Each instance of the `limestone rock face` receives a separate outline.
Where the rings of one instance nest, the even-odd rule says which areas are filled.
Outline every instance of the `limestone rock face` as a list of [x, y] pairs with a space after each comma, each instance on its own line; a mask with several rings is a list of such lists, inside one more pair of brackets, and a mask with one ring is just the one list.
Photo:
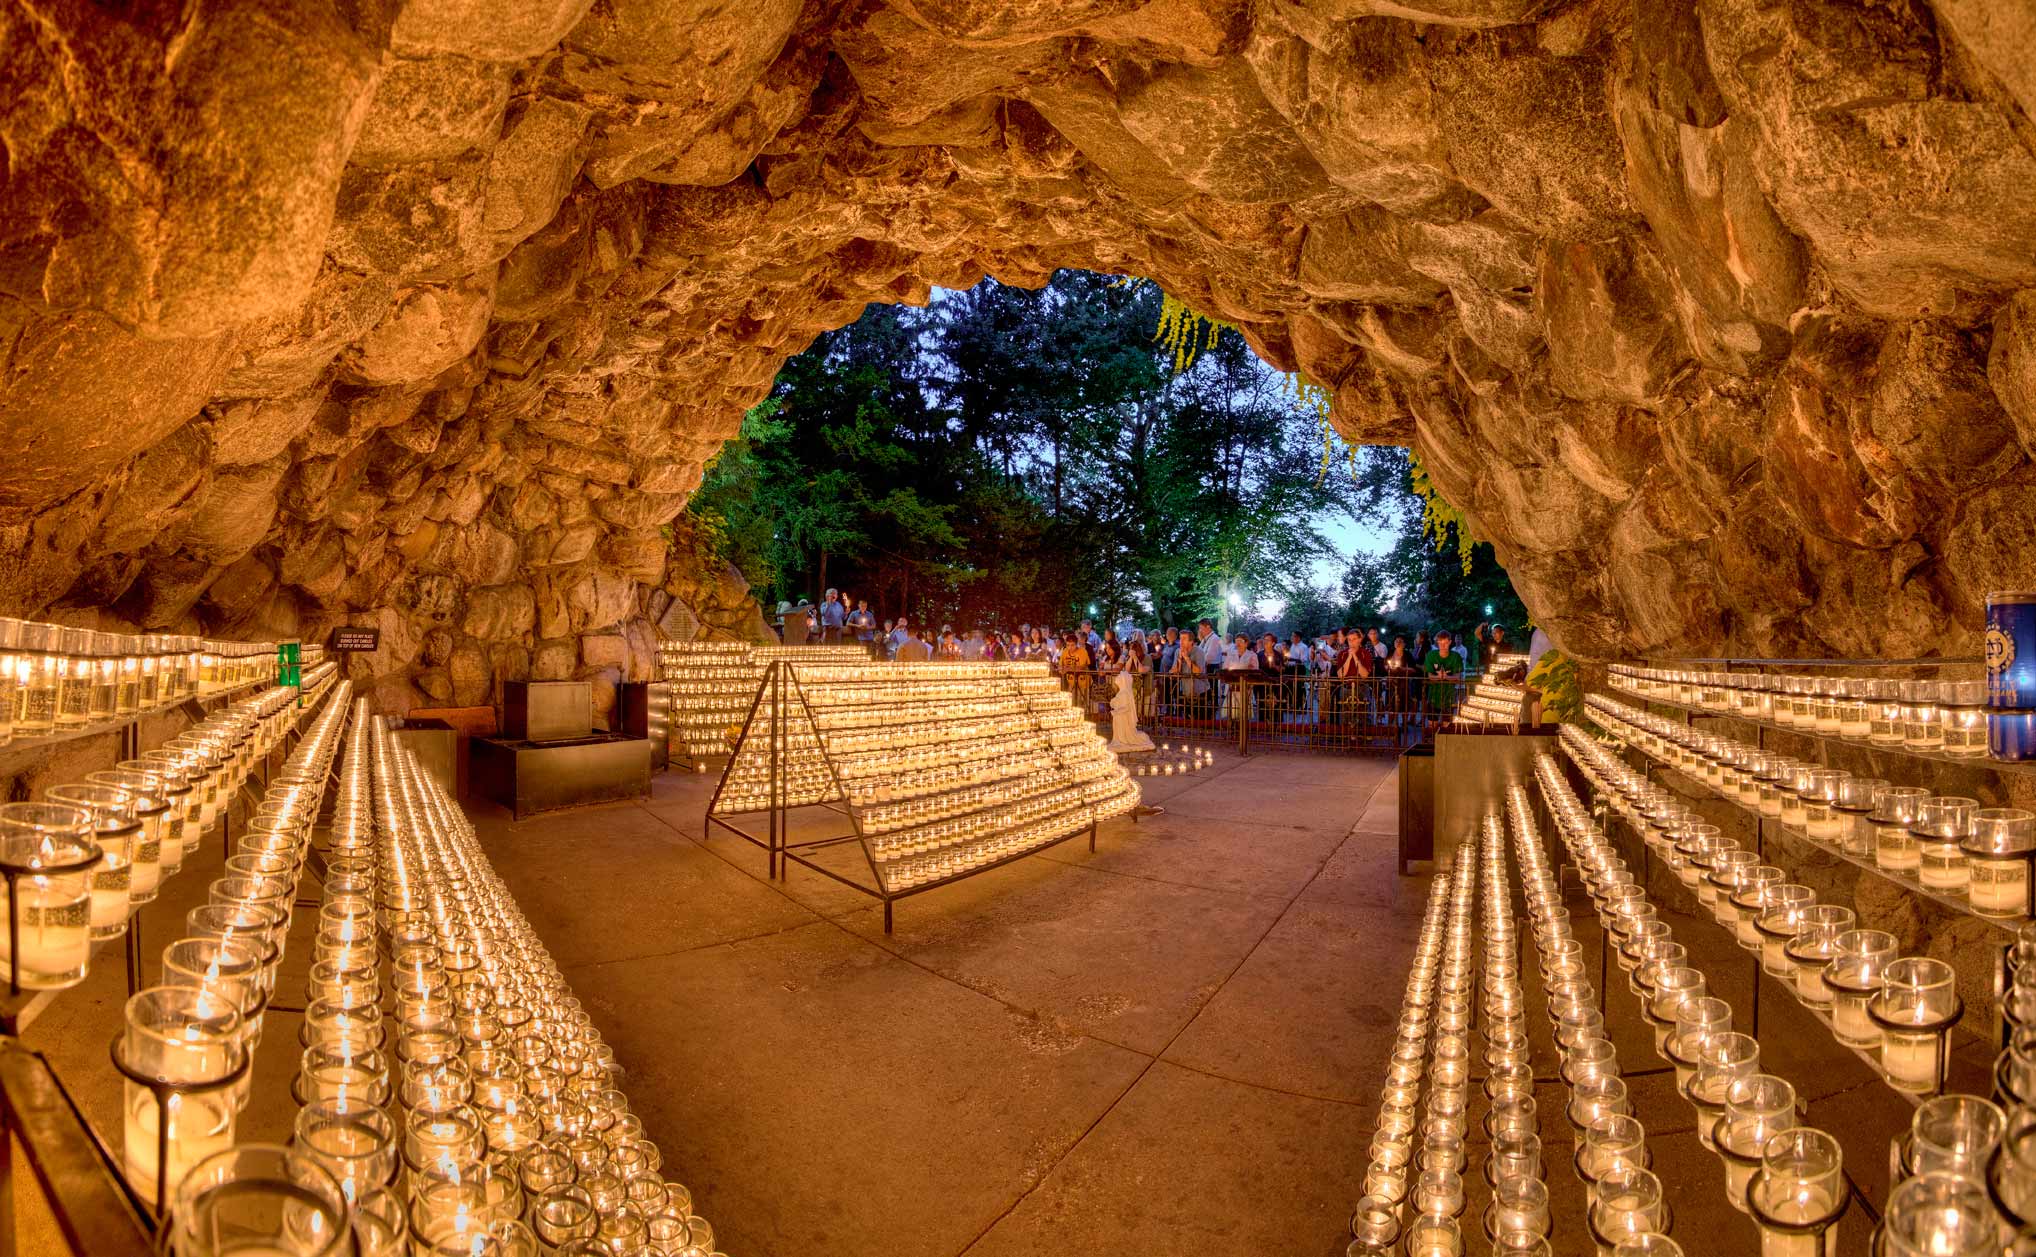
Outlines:
[[1441, 490], [1494, 542], [1540, 624], [1578, 653], [1969, 653], [1988, 589], [2036, 585], [2036, 23], [2022, 6], [1951, 0], [1867, 6], [1820, 0], [894, 0], [834, 6], [606, 0], [260, 0], [233, 6], [0, 7], [0, 613], [38, 615], [103, 608], [111, 622], [229, 634], [377, 625], [384, 649], [349, 662], [384, 704], [488, 701], [501, 678], [648, 676], [656, 634], [761, 637], [768, 629], [744, 585], [680, 513], [703, 468], [788, 357], [871, 302], [925, 301], [932, 285], [1041, 282], [1059, 265], [1145, 274], [1333, 393], [1332, 421], [1354, 439], [1413, 444]]

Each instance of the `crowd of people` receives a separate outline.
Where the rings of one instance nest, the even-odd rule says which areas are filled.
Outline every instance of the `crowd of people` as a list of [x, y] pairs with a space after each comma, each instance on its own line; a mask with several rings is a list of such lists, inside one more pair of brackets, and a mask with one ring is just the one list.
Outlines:
[[[1439, 709], [1453, 698], [1463, 678], [1483, 673], [1499, 655], [1526, 655], [1529, 644], [1513, 640], [1503, 624], [1480, 624], [1468, 635], [1445, 628], [1388, 636], [1383, 628], [1339, 628], [1321, 635], [1219, 634], [1213, 621], [1204, 618], [1191, 627], [1097, 629], [1090, 619], [1069, 630], [1023, 624], [1016, 630], [932, 628], [901, 618], [878, 620], [863, 601], [829, 588], [820, 606], [782, 607], [786, 643], [863, 644], [875, 658], [903, 661], [1043, 659], [1080, 694], [1102, 676], [1129, 675], [1146, 714], [1157, 704], [1194, 704], [1229, 694], [1229, 682], [1295, 681], [1308, 678], [1402, 683], [1365, 688], [1378, 694], [1365, 700], [1371, 710], [1387, 702], [1406, 708]], [[1273, 692], [1257, 701], [1291, 710], [1298, 705], [1320, 710], [1318, 697], [1281, 697], [1277, 687], [1262, 687]]]

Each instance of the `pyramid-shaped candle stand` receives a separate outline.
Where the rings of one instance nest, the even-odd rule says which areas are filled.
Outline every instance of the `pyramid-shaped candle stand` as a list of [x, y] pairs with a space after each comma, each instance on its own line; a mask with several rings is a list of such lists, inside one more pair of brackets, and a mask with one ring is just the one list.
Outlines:
[[[1087, 833], [1093, 850], [1097, 822], [1134, 810], [1139, 790], [1042, 663], [849, 664], [778, 660], [767, 667], [705, 820], [767, 849], [772, 877], [782, 877], [794, 861], [883, 901], [888, 934], [895, 900], [980, 873]], [[853, 844], [863, 859], [825, 858]], [[760, 813], [767, 817], [761, 833], [751, 818]]]

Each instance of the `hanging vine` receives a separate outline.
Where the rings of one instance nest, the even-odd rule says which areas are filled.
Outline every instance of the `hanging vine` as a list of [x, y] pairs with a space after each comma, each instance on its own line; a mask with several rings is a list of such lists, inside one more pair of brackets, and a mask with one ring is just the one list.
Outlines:
[[[1233, 325], [1201, 314], [1161, 288], [1161, 310], [1154, 338], [1172, 353], [1174, 372], [1185, 371], [1203, 350], [1213, 348], [1223, 331], [1237, 331]], [[1356, 448], [1343, 439], [1330, 422], [1333, 390], [1308, 380], [1298, 371], [1285, 374], [1286, 387], [1299, 403], [1314, 410], [1323, 447], [1317, 485], [1324, 480], [1340, 453], [1354, 482], [1357, 478]], [[1116, 286], [1134, 290], [1155, 282], [1142, 276], [1124, 276]]]
[[1436, 490], [1417, 453], [1410, 452], [1410, 488], [1423, 502], [1423, 532], [1438, 552], [1444, 550], [1453, 538], [1464, 576], [1470, 574], [1474, 547], [1483, 540], [1475, 535], [1462, 511], [1448, 503]]

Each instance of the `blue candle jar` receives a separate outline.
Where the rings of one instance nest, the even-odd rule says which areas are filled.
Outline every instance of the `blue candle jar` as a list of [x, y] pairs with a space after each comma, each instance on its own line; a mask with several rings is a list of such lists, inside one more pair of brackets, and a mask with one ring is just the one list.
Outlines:
[[1985, 645], [1988, 707], [1987, 722], [1990, 755], [2001, 760], [2022, 760], [2036, 758], [2036, 591], [2011, 591], [1988, 594]]

